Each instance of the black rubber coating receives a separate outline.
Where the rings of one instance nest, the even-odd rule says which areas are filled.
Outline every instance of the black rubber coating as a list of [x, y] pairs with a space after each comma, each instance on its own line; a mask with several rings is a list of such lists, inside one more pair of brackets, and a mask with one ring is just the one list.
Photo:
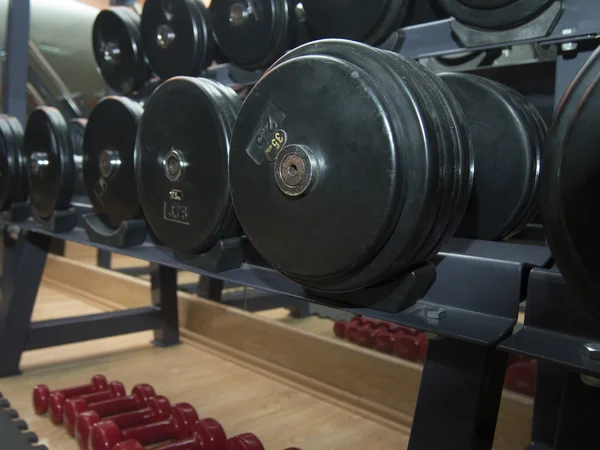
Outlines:
[[21, 202], [26, 200], [28, 196], [28, 183], [26, 171], [22, 154], [22, 150], [24, 134], [23, 128], [19, 121], [14, 117], [1, 114], [0, 120], [0, 209], [5, 210], [14, 202]]
[[[237, 220], [231, 199], [228, 170], [230, 140], [233, 126], [242, 102], [233, 90], [214, 81], [201, 78], [177, 77], [162, 84], [147, 101], [138, 136], [135, 162], [137, 186], [145, 216], [151, 228], [162, 243], [171, 248], [192, 253], [206, 251], [216, 244], [217, 240], [229, 237], [234, 230], [238, 231]], [[181, 169], [175, 176], [166, 172], [170, 161]]]
[[214, 47], [213, 32], [209, 13], [201, 0], [146, 0], [141, 18], [141, 32], [144, 51], [153, 70], [160, 78], [165, 80], [178, 75], [191, 76], [196, 76], [212, 62]]
[[543, 160], [541, 180], [541, 202], [543, 219], [548, 242], [557, 265], [575, 296], [600, 321], [600, 267], [597, 263], [597, 254], [600, 247], [600, 237], [595, 226], [600, 217], [600, 209], [596, 207], [598, 193], [600, 189], [600, 155], [597, 151], [597, 144], [600, 139], [600, 129], [597, 125], [597, 106], [600, 99], [600, 47], [592, 55], [568, 88], [557, 110], [549, 135]]
[[115, 7], [100, 11], [93, 25], [92, 42], [95, 59], [103, 78], [110, 87], [121, 94], [130, 94], [142, 88], [152, 75], [151, 71], [142, 50], [141, 27], [140, 18], [132, 9], [125, 7]]
[[[264, 69], [268, 67], [287, 51], [291, 47], [298, 26], [295, 11], [295, 2], [291, 0], [255, 0], [251, 2], [244, 0], [235, 1], [229, 0], [213, 0], [209, 6], [216, 43], [226, 58], [236, 65], [247, 70]], [[231, 18], [236, 17], [236, 22]]]
[[28, 168], [29, 178], [29, 190], [31, 207], [36, 214], [43, 219], [49, 218], [54, 211], [67, 209], [70, 205], [74, 187], [75, 175], [75, 168], [72, 149], [67, 122], [56, 108], [48, 107], [38, 107], [30, 115], [26, 126], [23, 147], [23, 155]]
[[516, 27], [531, 20], [540, 14], [550, 6], [555, 0], [496, 0], [492, 1], [482, 0], [438, 0], [439, 4], [452, 16], [464, 24], [478, 28], [496, 30]]
[[[290, 278], [318, 291], [339, 292], [355, 290], [392, 278], [435, 252], [456, 227], [468, 201], [472, 180], [472, 154], [464, 115], [452, 95], [439, 79], [409, 59], [355, 42], [339, 40], [326, 40], [305, 45], [290, 52], [269, 69], [244, 102], [234, 129], [230, 160], [230, 174], [234, 204], [244, 230], [258, 251], [272, 264]], [[309, 169], [315, 168], [314, 177], [300, 195], [282, 188], [278, 165], [289, 152], [308, 155]], [[310, 84], [300, 82], [306, 79], [314, 80]]]
[[[103, 216], [108, 226], [116, 229], [125, 220], [141, 218], [142, 214], [136, 188], [134, 170], [134, 153], [137, 130], [143, 111], [142, 107], [134, 101], [124, 97], [106, 97], [94, 109], [91, 114], [85, 131], [84, 142], [83, 176], [89, 198], [95, 211]], [[113, 163], [111, 171], [105, 176], [101, 174], [100, 165], [103, 156], [108, 156]]]
[[387, 38], [390, 32], [401, 27], [409, 11], [409, 0], [303, 0], [307, 23], [312, 33], [317, 39], [330, 38], [341, 38], [359, 41], [371, 44], [378, 44]]
[[455, 73], [446, 73], [440, 75], [460, 103], [467, 117], [475, 158], [475, 177], [469, 205], [456, 234], [463, 237], [491, 240], [503, 239], [514, 233], [531, 205], [539, 177], [541, 142], [538, 138], [538, 127], [527, 115], [527, 110], [522, 106], [527, 101], [517, 94], [509, 95], [499, 84], [475, 75]]

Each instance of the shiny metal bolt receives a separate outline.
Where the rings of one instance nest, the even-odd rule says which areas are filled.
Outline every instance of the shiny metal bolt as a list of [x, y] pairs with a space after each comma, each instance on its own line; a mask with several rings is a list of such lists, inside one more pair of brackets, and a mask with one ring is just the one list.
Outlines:
[[101, 49], [104, 61], [109, 64], [118, 64], [120, 61], [120, 56], [121, 52], [119, 47], [116, 42], [106, 42], [102, 44]]
[[186, 163], [181, 152], [172, 148], [165, 156], [163, 163], [165, 175], [172, 183], [180, 179], [183, 174]]
[[33, 152], [30, 157], [30, 164], [32, 173], [39, 176], [43, 173], [45, 167], [49, 166], [50, 163], [48, 154], [45, 152]]
[[243, 25], [247, 18], [252, 14], [253, 10], [251, 4], [247, 3], [237, 2], [232, 4], [229, 11], [229, 21], [232, 26], [237, 27]]
[[580, 353], [584, 356], [590, 359], [595, 360], [600, 360], [600, 343], [585, 343], [580, 349]]
[[426, 307], [424, 313], [425, 311], [425, 317], [428, 319], [432, 319], [439, 320], [445, 318], [447, 315], [447, 310], [443, 308], [439, 307]]
[[167, 24], [162, 24], [157, 27], [155, 39], [160, 48], [164, 49], [168, 49], [176, 38], [176, 35], [172, 28]]
[[284, 147], [277, 155], [274, 166], [275, 181], [282, 192], [290, 196], [297, 196], [306, 193], [316, 180], [319, 173], [319, 164], [307, 147], [295, 144]]
[[98, 162], [99, 164], [99, 170], [102, 177], [108, 178], [114, 174], [121, 165], [120, 155], [119, 155], [118, 151], [110, 150], [104, 150], [100, 153]]

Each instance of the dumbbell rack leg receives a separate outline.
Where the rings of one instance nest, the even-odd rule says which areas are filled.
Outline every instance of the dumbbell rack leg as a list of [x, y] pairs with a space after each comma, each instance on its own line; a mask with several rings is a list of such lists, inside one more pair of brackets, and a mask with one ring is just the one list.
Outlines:
[[591, 386], [583, 382], [580, 374], [547, 362], [542, 364], [539, 361], [534, 411], [532, 442], [526, 450], [585, 450], [596, 447], [598, 440], [598, 430], [600, 426], [600, 418], [597, 413], [600, 400], [600, 389], [597, 385]]
[[152, 306], [142, 307], [81, 316], [31, 322], [31, 317], [52, 237], [44, 234], [20, 230], [16, 244], [6, 240], [3, 257], [5, 268], [0, 305], [0, 377], [18, 374], [21, 356], [24, 351], [113, 336], [147, 330], [154, 330], [155, 334], [154, 344], [162, 346], [174, 345], [179, 343], [177, 304], [176, 269], [157, 265], [153, 266], [152, 291]]
[[553, 449], [560, 414], [558, 406], [562, 403], [563, 392], [568, 375], [568, 373], [564, 368], [539, 359], [537, 366], [536, 387], [532, 426], [532, 438], [527, 450], [544, 450]]
[[32, 313], [51, 241], [51, 237], [45, 235], [28, 233], [20, 231], [16, 242], [10, 243], [9, 238], [5, 237], [3, 254], [4, 268], [2, 290], [2, 298], [0, 304], [0, 376], [7, 376], [19, 373], [19, 365], [22, 353], [25, 349], [30, 327]]
[[98, 249], [97, 252], [97, 261], [96, 263], [98, 267], [106, 269], [111, 269], [111, 264], [112, 256], [111, 252], [102, 249]]
[[508, 354], [492, 348], [447, 338], [430, 340], [422, 377], [409, 443], [408, 450], [444, 449], [449, 450], [490, 450], [492, 446], [501, 397]]
[[152, 305], [161, 308], [162, 316], [162, 326], [154, 331], [154, 344], [160, 346], [167, 346], [179, 344], [179, 328], [178, 317], [177, 294], [177, 269], [161, 265], [152, 262], [150, 266], [151, 276]]

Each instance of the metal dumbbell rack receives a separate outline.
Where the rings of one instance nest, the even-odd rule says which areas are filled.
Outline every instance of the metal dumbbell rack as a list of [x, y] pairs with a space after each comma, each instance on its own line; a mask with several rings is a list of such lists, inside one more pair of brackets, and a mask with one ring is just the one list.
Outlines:
[[[360, 314], [431, 333], [408, 449], [413, 450], [446, 449], [469, 450], [491, 450], [509, 351], [538, 358], [539, 364], [531, 449], [575, 450], [599, 447], [594, 406], [598, 404], [600, 368], [600, 326], [570, 295], [561, 275], [553, 268], [549, 249], [543, 245], [452, 239], [434, 261], [389, 284], [355, 293], [350, 297], [325, 298], [310, 293], [260, 262], [243, 238], [224, 241], [204, 256], [204, 264], [188, 264], [174, 258], [171, 252], [150, 241], [133, 248], [114, 248], [90, 241], [82, 226], [81, 215], [91, 210], [89, 205], [76, 203], [77, 221], [75, 229], [60, 234], [41, 227], [31, 220], [19, 218], [14, 210], [4, 214], [3, 284], [0, 311], [0, 377], [17, 374], [22, 351], [150, 329], [155, 329], [155, 345], [172, 345], [179, 342], [176, 295], [176, 268], [218, 280], [227, 281], [297, 298], [353, 314]], [[52, 237], [75, 242], [153, 263], [151, 307], [31, 323], [31, 315]], [[477, 49], [503, 48], [514, 44], [542, 43], [562, 48], [556, 63], [554, 105], [591, 52], [589, 45], [600, 33], [600, 12], [595, 0], [565, 0], [563, 14], [553, 19], [551, 33], [535, 38], [524, 29], [513, 35], [495, 36], [503, 42], [477, 41], [482, 36], [468, 37]], [[25, 85], [27, 69], [28, 0], [12, 0], [9, 18], [6, 112], [25, 120]], [[386, 45], [406, 55], [416, 57], [448, 54], [465, 49], [454, 38], [464, 32], [452, 19], [399, 30]], [[257, 75], [224, 65], [205, 74], [226, 84], [247, 84]], [[520, 303], [527, 298], [526, 317], [524, 327], [514, 334]]]

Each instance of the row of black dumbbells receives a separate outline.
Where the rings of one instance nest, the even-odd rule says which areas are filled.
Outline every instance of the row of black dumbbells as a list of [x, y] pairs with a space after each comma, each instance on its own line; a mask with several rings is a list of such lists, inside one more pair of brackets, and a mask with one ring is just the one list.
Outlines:
[[229, 61], [246, 70], [266, 69], [288, 50], [309, 41], [327, 38], [340, 38], [364, 42], [373, 45], [384, 45], [394, 31], [402, 27], [441, 19], [451, 15], [469, 26], [488, 31], [517, 27], [539, 16], [552, 4], [554, 0], [500, 0], [484, 2], [474, 0], [302, 0], [212, 0], [208, 9], [201, 0], [146, 0], [141, 17], [133, 9], [118, 7], [100, 12], [94, 25], [93, 36], [94, 51], [98, 65], [107, 83], [119, 93], [129, 94], [140, 89], [155, 74], [163, 80], [176, 76], [199, 76], [213, 61], [224, 62]]
[[[376, 284], [434, 257], [452, 235], [496, 241], [516, 235], [538, 211], [538, 184], [546, 125], [534, 107], [522, 95], [499, 83], [470, 74], [434, 74], [409, 58], [351, 41], [322, 40], [296, 48], [268, 70], [243, 103], [232, 89], [206, 78], [176, 77], [161, 84], [143, 105], [124, 97], [107, 97], [94, 108], [85, 129], [83, 141], [83, 177], [91, 203], [108, 228], [117, 229], [125, 221], [144, 218], [161, 244], [189, 255], [205, 252], [224, 239], [244, 233], [267, 261], [290, 278], [320, 292], [345, 292]], [[35, 217], [48, 218], [53, 211], [69, 208], [76, 170], [66, 124], [56, 109], [38, 108], [28, 119], [23, 146], [13, 139], [7, 145], [4, 208], [24, 194], [23, 180], [29, 179], [29, 198]]]

